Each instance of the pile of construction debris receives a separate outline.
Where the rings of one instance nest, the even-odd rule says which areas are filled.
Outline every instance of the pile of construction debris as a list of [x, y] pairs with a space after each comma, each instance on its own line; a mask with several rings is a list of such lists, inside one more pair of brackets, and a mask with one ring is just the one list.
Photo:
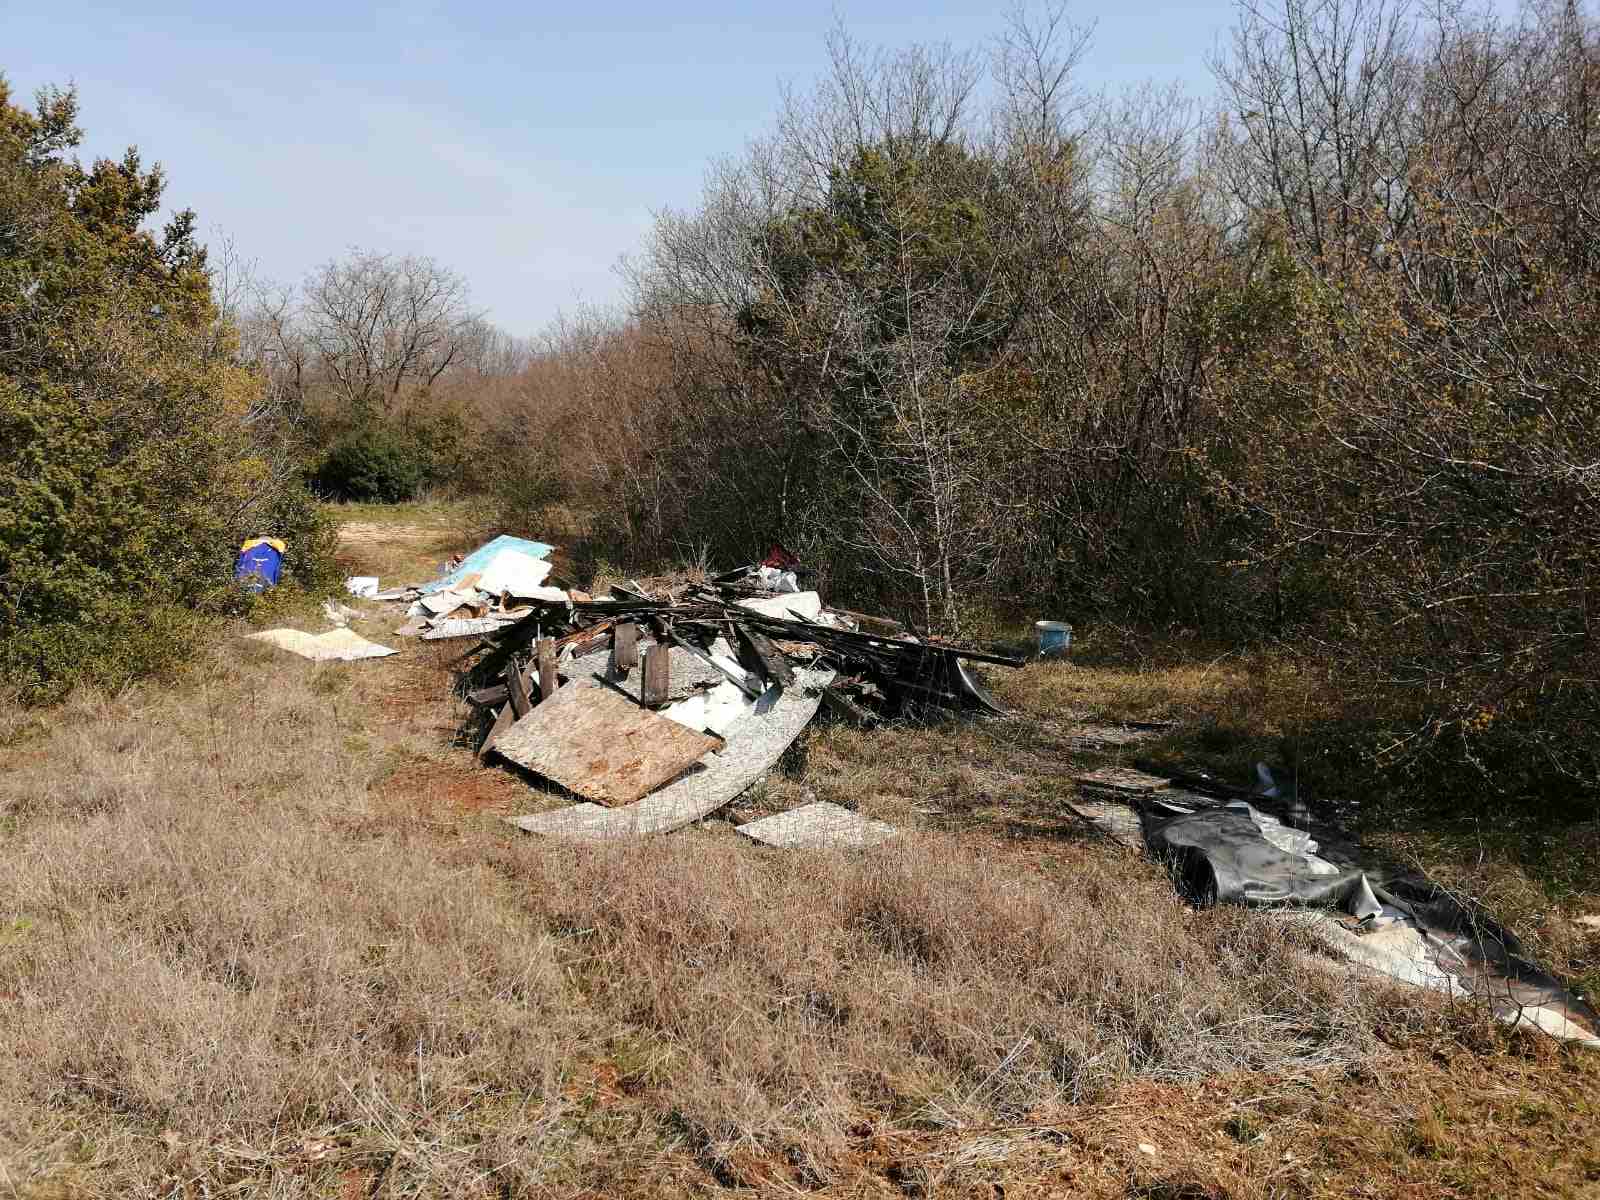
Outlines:
[[[501, 536], [456, 562], [430, 584], [384, 592], [369, 578], [349, 581], [355, 594], [405, 603], [410, 620], [396, 635], [473, 642], [454, 662], [460, 691], [479, 713], [480, 756], [497, 758], [563, 789], [579, 803], [514, 819], [528, 832], [588, 837], [666, 832], [703, 818], [729, 803], [768, 772], [824, 703], [840, 718], [858, 725], [937, 710], [971, 714], [1003, 714], [973, 671], [974, 662], [1021, 667], [1023, 656], [950, 644], [895, 621], [824, 607], [818, 592], [799, 590], [794, 558], [778, 546], [765, 559], [703, 583], [649, 590], [635, 583], [613, 586], [605, 596], [590, 595], [555, 574], [545, 543]], [[753, 837], [781, 844], [879, 841], [893, 830], [832, 805], [816, 804], [789, 814], [769, 831], [761, 821], [741, 828]]]

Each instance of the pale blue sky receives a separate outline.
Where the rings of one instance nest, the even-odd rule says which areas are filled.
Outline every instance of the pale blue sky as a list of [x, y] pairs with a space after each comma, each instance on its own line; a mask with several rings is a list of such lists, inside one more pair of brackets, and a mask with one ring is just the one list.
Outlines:
[[[879, 45], [942, 40], [975, 47], [1001, 30], [1002, 4], [962, 0], [865, 4], [806, 0], [754, 6], [707, 0], [442, 4], [413, 0], [381, 5], [275, 0], [249, 6], [155, 0], [102, 4], [62, 0], [0, 0], [0, 69], [24, 99], [43, 83], [78, 84], [89, 155], [115, 154], [131, 142], [168, 169], [170, 203], [195, 208], [205, 230], [223, 229], [269, 278], [290, 282], [350, 246], [429, 254], [468, 277], [475, 304], [508, 332], [526, 336], [577, 302], [608, 303], [620, 296], [615, 260], [638, 246], [656, 208], [694, 204], [708, 159], [737, 151], [771, 122], [781, 79], [805, 85], [824, 67], [824, 35], [837, 12], [854, 35]], [[1096, 40], [1079, 78], [1090, 90], [1177, 78], [1199, 94], [1211, 91], [1205, 56], [1233, 19], [1228, 0], [1188, 4], [1078, 0], [1070, 15], [1097, 24]]]

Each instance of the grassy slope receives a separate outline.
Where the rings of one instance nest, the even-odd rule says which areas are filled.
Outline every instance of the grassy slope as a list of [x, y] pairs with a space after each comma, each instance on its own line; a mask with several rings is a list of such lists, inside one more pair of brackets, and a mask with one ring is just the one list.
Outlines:
[[[446, 650], [411, 643], [393, 660], [319, 666], [236, 642], [214, 648], [179, 686], [77, 697], [47, 715], [0, 709], [0, 1036], [0, 1196], [251, 1193], [290, 1196], [686, 1193], [806, 1190], [838, 1195], [1579, 1196], [1599, 1188], [1600, 1059], [1436, 1008], [1415, 994], [1360, 986], [1311, 958], [1279, 924], [1237, 911], [1188, 913], [1149, 864], [1092, 836], [1066, 815], [1076, 722], [1091, 716], [1175, 716], [1190, 723], [1164, 752], [1237, 754], [1273, 740], [1274, 702], [1254, 672], [1201, 666], [1148, 670], [1037, 665], [995, 680], [1018, 721], [937, 729], [814, 729], [743, 810], [785, 806], [812, 792], [898, 823], [908, 836], [868, 856], [760, 852], [720, 822], [628, 847], [581, 847], [523, 838], [497, 820], [531, 804], [525, 786], [453, 743], [463, 714], [447, 695]], [[466, 541], [464, 508], [350, 511], [347, 565], [397, 581], [424, 575]], [[1543, 886], [1509, 871], [1546, 908], [1547, 926], [1566, 928]], [[1545, 948], [1578, 959], [1593, 946], [1544, 934]], [[1231, 743], [1207, 734], [1221, 712], [1242, 731]], [[372, 619], [356, 628], [382, 638], [393, 621]]]

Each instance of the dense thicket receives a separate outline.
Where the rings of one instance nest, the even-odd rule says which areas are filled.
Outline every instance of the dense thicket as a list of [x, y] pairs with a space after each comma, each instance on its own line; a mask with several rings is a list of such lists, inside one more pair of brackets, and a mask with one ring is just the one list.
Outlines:
[[471, 310], [467, 282], [435, 259], [357, 249], [322, 265], [297, 286], [270, 285], [252, 277], [241, 284], [242, 330], [249, 352], [263, 365], [269, 388], [296, 417], [302, 436], [304, 472], [316, 493], [329, 499], [389, 502], [412, 499], [425, 489], [472, 491], [480, 487], [481, 416], [495, 409], [496, 395], [526, 363], [523, 346], [486, 323]]
[[313, 505], [282, 456], [259, 376], [240, 363], [233, 331], [219, 313], [192, 212], [181, 212], [157, 235], [145, 227], [160, 205], [164, 179], [135, 152], [85, 168], [70, 153], [80, 140], [73, 93], [43, 92], [34, 112], [15, 105], [0, 78], [0, 680], [35, 693], [60, 680], [87, 677], [113, 680], [166, 664], [184, 651], [196, 612], [228, 596], [233, 556], [242, 536], [265, 531], [288, 539], [291, 577], [311, 575], [328, 546]]
[[820, 567], [835, 593], [912, 609], [931, 625], [956, 629], [974, 608], [1014, 602], [1029, 612], [1183, 627], [1235, 640], [1271, 640], [1315, 656], [1372, 717], [1366, 747], [1378, 758], [1476, 771], [1474, 787], [1592, 798], [1600, 762], [1588, 725], [1597, 710], [1594, 569], [1600, 545], [1600, 277], [1600, 47], [1592, 14], [1574, 4], [1535, 4], [1510, 23], [1445, 7], [1423, 15], [1391, 0], [1287, 0], [1242, 8], [1232, 44], [1216, 61], [1219, 97], [1209, 110], [1157, 88], [1092, 103], [1071, 86], [1088, 39], [1059, 15], [1014, 20], [987, 60], [934, 46], [878, 55], [836, 36], [832, 72], [811, 95], [789, 97], [773, 134], [713, 171], [698, 211], [664, 214], [634, 268], [628, 318], [565, 328], [529, 370], [525, 429], [561, 427], [564, 462], [539, 461], [531, 494], [578, 491], [622, 536], [738, 562], [780, 537]]

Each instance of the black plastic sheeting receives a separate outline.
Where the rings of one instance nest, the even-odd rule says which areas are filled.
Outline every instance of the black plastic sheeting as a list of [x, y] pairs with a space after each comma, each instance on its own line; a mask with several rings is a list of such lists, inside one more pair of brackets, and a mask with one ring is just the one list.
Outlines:
[[1147, 852], [1168, 864], [1178, 889], [1197, 906], [1224, 903], [1263, 907], [1303, 907], [1340, 913], [1342, 928], [1359, 935], [1398, 926], [1416, 930], [1430, 966], [1462, 992], [1487, 1002], [1502, 1020], [1526, 1022], [1564, 1037], [1600, 1042], [1600, 1012], [1526, 957], [1522, 944], [1511, 932], [1416, 871], [1386, 863], [1347, 840], [1338, 829], [1304, 820], [1284, 821], [1241, 799], [1223, 800], [1176, 790], [1142, 797], [1119, 796], [1139, 813]]

